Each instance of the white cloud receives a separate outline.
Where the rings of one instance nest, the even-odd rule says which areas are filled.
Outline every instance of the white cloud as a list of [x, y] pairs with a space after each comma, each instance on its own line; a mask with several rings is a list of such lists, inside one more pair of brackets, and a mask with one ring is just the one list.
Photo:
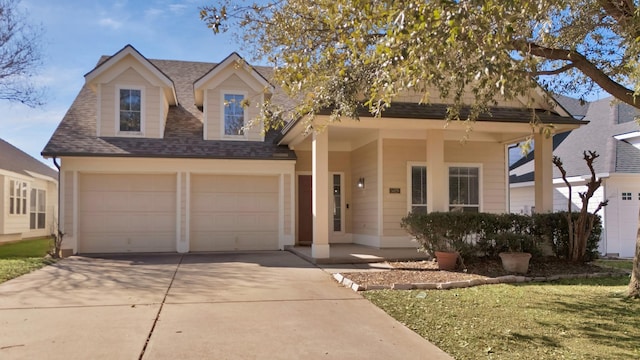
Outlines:
[[154, 18], [162, 15], [165, 12], [161, 9], [155, 8], [150, 8], [145, 10], [145, 16], [150, 18]]
[[98, 24], [104, 27], [109, 27], [115, 30], [118, 30], [123, 24], [122, 22], [115, 20], [111, 18], [104, 18], [99, 20]]
[[182, 13], [188, 6], [185, 4], [171, 4], [169, 5], [168, 6], [170, 11], [176, 13]]

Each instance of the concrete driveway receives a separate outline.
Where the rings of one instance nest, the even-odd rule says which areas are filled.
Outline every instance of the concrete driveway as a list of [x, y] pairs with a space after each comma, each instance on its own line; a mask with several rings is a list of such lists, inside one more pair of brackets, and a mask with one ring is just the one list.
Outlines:
[[338, 285], [329, 274], [288, 252], [260, 252], [256, 253], [128, 256], [101, 258], [73, 257], [0, 285], [0, 359], [11, 359], [330, 359], [451, 359], [447, 355], [390, 317], [357, 294]]

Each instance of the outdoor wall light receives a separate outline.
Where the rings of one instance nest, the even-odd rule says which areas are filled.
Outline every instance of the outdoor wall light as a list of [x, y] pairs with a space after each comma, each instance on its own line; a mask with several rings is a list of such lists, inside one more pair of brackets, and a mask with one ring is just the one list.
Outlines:
[[360, 177], [357, 184], [358, 188], [363, 189], [365, 188], [365, 179], [364, 177]]

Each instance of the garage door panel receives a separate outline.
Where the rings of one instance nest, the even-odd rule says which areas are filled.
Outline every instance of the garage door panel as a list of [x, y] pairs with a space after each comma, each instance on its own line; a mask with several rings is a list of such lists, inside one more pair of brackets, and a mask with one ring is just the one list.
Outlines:
[[79, 251], [87, 253], [96, 252], [158, 252], [175, 251], [176, 217], [176, 175], [98, 174], [80, 174], [79, 203], [80, 218], [79, 229]]
[[[260, 233], [252, 232], [227, 232], [221, 231], [216, 234], [215, 245], [215, 249], [205, 250], [193, 250], [196, 251], [232, 251], [240, 249], [263, 250], [273, 250], [274, 243], [272, 239], [277, 238], [277, 232], [264, 232]], [[209, 232], [192, 232], [191, 248], [207, 249], [211, 246]]]
[[211, 175], [193, 175], [191, 186], [192, 191], [191, 200], [191, 242], [190, 247], [192, 251], [265, 250], [278, 249], [279, 191], [279, 180], [277, 176], [233, 176]]

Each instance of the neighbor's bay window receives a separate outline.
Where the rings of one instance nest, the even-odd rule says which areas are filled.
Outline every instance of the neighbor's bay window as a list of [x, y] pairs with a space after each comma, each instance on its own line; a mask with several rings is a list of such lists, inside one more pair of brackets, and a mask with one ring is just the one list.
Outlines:
[[9, 214], [16, 215], [26, 215], [27, 201], [27, 183], [25, 182], [14, 180], [10, 180], [9, 187]]
[[480, 169], [477, 167], [449, 167], [449, 211], [476, 212], [480, 212]]
[[119, 110], [119, 131], [124, 132], [142, 132], [142, 90], [138, 89], [119, 89], [119, 96], [120, 101]]

